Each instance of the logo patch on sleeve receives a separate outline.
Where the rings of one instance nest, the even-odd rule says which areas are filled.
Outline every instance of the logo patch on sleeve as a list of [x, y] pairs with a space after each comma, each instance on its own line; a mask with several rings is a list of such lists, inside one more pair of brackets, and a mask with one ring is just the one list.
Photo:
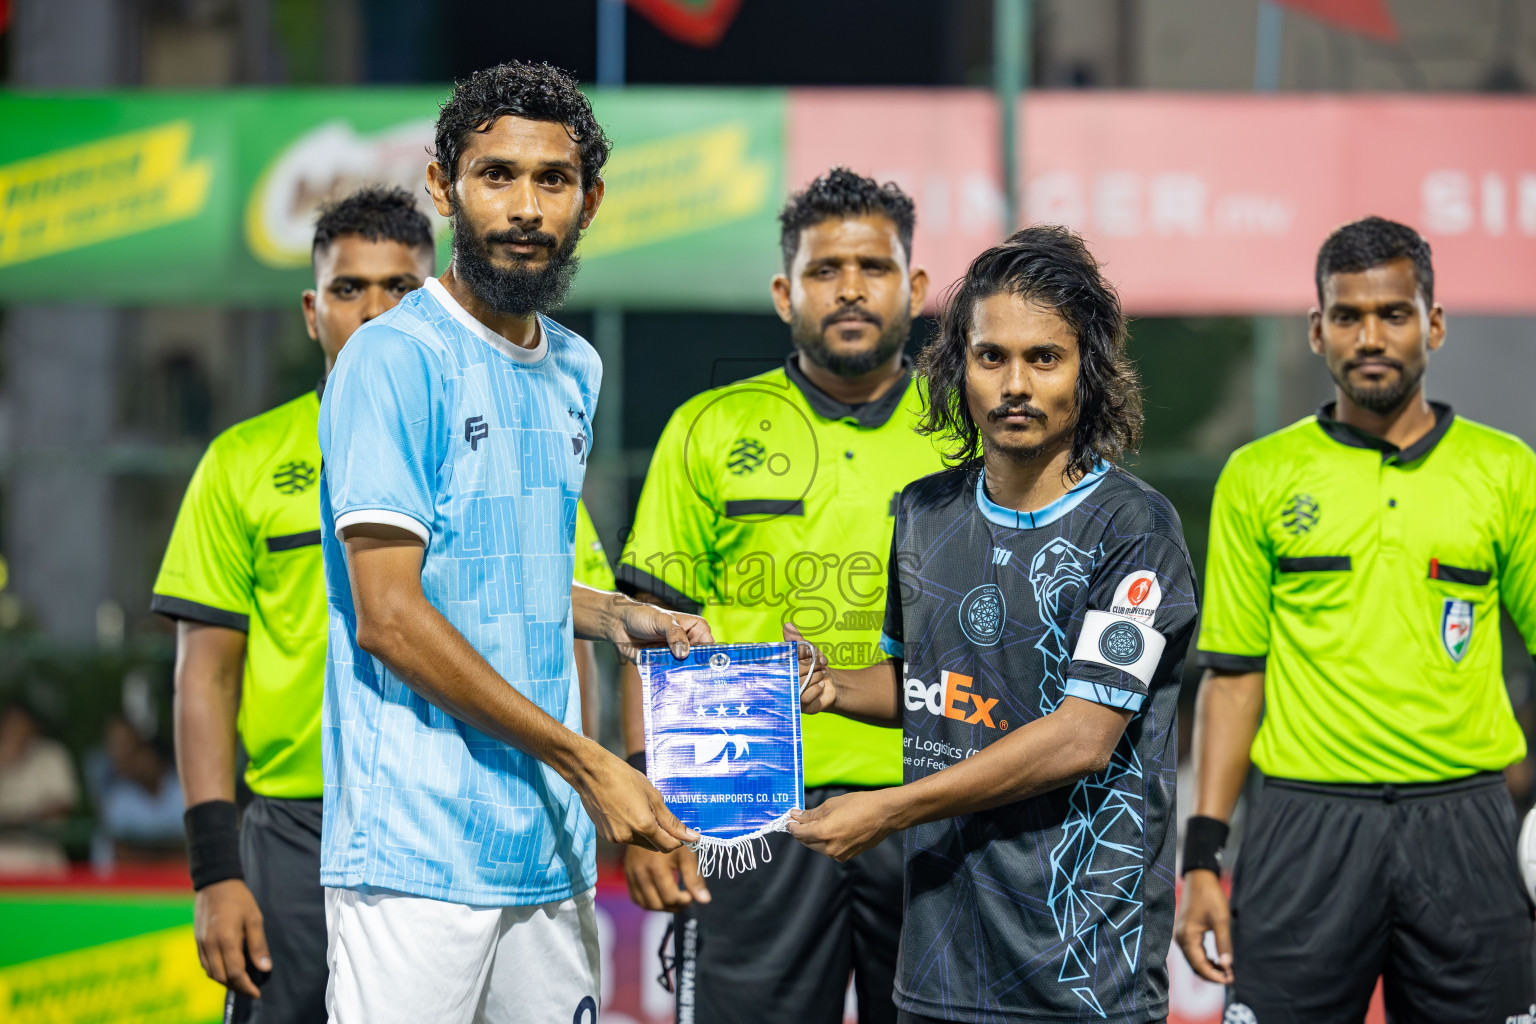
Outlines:
[[1075, 648], [1072, 660], [1076, 662], [1094, 663], [1122, 670], [1149, 686], [1159, 664], [1166, 644], [1166, 638], [1146, 624], [1099, 610], [1090, 610], [1085, 615], [1083, 627]]
[[1160, 604], [1162, 593], [1155, 572], [1148, 570], [1140, 570], [1124, 577], [1117, 586], [1109, 610], [1110, 614], [1135, 619], [1149, 623], [1153, 621], [1156, 610]]

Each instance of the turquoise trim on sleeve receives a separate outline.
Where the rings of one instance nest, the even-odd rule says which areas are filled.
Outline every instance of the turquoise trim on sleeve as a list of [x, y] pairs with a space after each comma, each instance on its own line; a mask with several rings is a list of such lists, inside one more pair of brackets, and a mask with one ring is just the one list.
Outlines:
[[882, 632], [880, 642], [880, 647], [881, 651], [893, 657], [905, 660], [904, 647], [903, 643], [892, 638]]
[[1135, 712], [1140, 710], [1146, 698], [1146, 694], [1074, 678], [1067, 681], [1064, 694], [1108, 706], [1128, 710]]

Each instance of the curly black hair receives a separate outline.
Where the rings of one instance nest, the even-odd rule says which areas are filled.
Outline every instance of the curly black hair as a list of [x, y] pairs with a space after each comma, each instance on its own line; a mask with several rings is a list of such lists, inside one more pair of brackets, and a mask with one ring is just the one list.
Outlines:
[[318, 215], [312, 246], [312, 258], [330, 247], [338, 237], [350, 235], [360, 236], [371, 242], [383, 240], [394, 241], [413, 248], [436, 249], [431, 223], [411, 194], [400, 186], [368, 185], [342, 198], [322, 205]]
[[915, 221], [915, 207], [912, 199], [892, 181], [882, 185], [847, 168], [839, 166], [811, 182], [806, 188], [790, 197], [779, 216], [781, 227], [781, 248], [786, 272], [792, 263], [800, 245], [801, 233], [805, 228], [833, 219], [873, 214], [885, 216], [893, 222], [907, 256], [910, 261]]
[[1410, 259], [1414, 265], [1416, 280], [1427, 304], [1434, 305], [1434, 273], [1429, 243], [1412, 227], [1377, 216], [1369, 216], [1340, 227], [1330, 234], [1318, 251], [1315, 274], [1319, 305], [1323, 304], [1323, 289], [1326, 278], [1332, 274], [1360, 272], [1401, 258]]
[[1075, 332], [1079, 349], [1079, 370], [1076, 384], [1077, 416], [1067, 474], [1075, 480], [1090, 472], [1099, 461], [1117, 462], [1137, 449], [1144, 420], [1139, 375], [1126, 353], [1127, 323], [1116, 292], [1079, 235], [1061, 226], [1039, 225], [1022, 229], [976, 258], [950, 296], [941, 316], [940, 335], [920, 353], [916, 369], [927, 385], [920, 433], [945, 437], [954, 442], [944, 459], [953, 466], [978, 466], [982, 455], [980, 430], [971, 415], [966, 396], [967, 348], [977, 302], [1007, 292], [1054, 310]]
[[582, 189], [589, 189], [599, 178], [612, 148], [587, 99], [570, 75], [546, 63], [532, 63], [513, 61], [475, 72], [466, 80], [456, 83], [451, 95], [441, 106], [436, 127], [434, 156], [452, 182], [457, 179], [458, 163], [472, 131], [486, 132], [503, 115], [535, 120], [561, 123], [580, 149]]

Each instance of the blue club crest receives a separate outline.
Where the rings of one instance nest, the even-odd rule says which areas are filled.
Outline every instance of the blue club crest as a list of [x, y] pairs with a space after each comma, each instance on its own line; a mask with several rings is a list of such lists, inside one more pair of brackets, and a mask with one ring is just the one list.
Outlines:
[[1468, 648], [1474, 625], [1474, 607], [1471, 602], [1457, 599], [1445, 599], [1443, 607], [1441, 630], [1442, 643], [1452, 660], [1458, 662], [1462, 660]]

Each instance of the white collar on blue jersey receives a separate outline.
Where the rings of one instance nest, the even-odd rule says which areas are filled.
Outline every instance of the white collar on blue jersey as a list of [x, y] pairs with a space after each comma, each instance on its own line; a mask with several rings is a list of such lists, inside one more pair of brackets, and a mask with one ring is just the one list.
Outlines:
[[498, 334], [473, 316], [452, 297], [436, 278], [430, 276], [423, 287], [460, 324], [500, 353], [518, 362], [535, 363], [544, 358], [548, 350], [548, 343], [541, 317], [536, 317], [538, 340], [531, 350], [514, 344]]
[[1096, 489], [1108, 473], [1110, 466], [1102, 460], [1068, 492], [1046, 506], [1033, 512], [1010, 509], [997, 504], [987, 496], [985, 486], [985, 468], [977, 472], [976, 499], [978, 507], [988, 520], [1003, 527], [1014, 529], [1032, 529], [1050, 524], [1070, 512]]

